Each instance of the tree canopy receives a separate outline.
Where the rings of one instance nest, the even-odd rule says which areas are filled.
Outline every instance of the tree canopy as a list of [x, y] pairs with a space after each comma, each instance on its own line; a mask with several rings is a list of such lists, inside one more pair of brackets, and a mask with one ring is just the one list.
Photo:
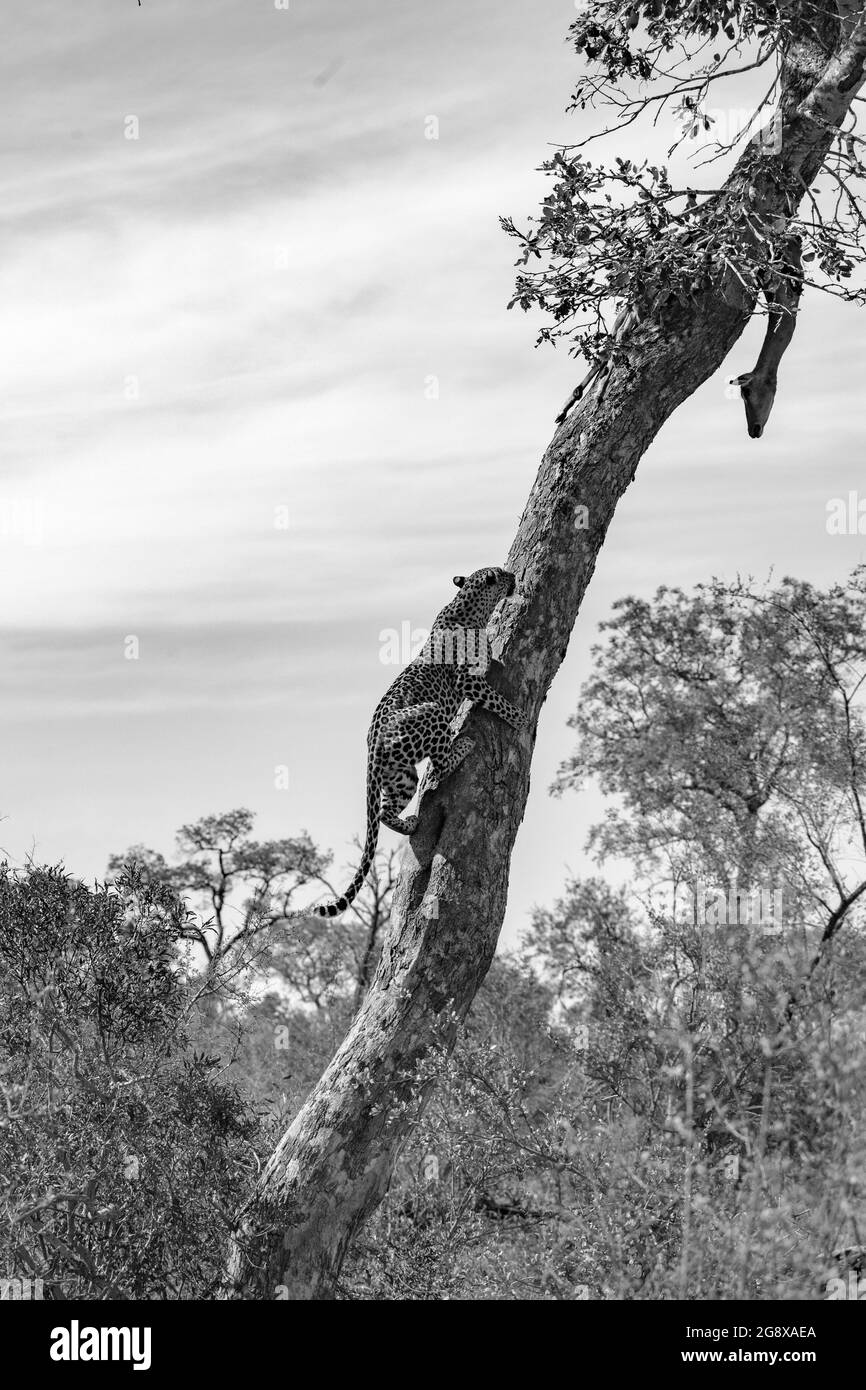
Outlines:
[[[506, 231], [520, 243], [520, 270], [512, 303], [541, 309], [553, 321], [540, 329], [539, 341], [563, 341], [590, 361], [625, 355], [614, 313], [617, 304], [661, 329], [672, 306], [695, 310], [707, 292], [753, 311], [760, 292], [773, 277], [790, 277], [790, 238], [800, 242], [806, 283], [862, 303], [865, 284], [855, 273], [863, 265], [862, 148], [854, 105], [838, 130], [826, 125], [827, 141], [817, 166], [802, 163], [792, 123], [806, 115], [818, 123], [824, 116], [798, 107], [832, 78], [833, 59], [841, 65], [837, 85], [843, 96], [861, 79], [865, 36], [854, 5], [827, 6], [820, 0], [773, 4], [656, 0], [624, 6], [614, 0], [585, 2], [570, 28], [570, 40], [585, 65], [571, 99], [572, 111], [598, 111], [612, 118], [574, 145], [560, 147], [541, 167], [553, 183], [538, 216], [521, 229], [511, 217], [502, 219]], [[676, 133], [668, 152], [678, 166], [618, 156], [607, 162], [593, 160], [591, 145], [644, 120], [657, 125], [664, 115]], [[719, 112], [730, 111], [732, 79], [759, 84], [748, 118], [720, 128]]]

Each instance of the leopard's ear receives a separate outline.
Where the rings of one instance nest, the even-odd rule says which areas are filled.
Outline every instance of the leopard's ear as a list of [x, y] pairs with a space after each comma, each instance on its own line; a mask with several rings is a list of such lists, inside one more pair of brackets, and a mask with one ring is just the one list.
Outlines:
[[461, 588], [465, 583], [465, 576], [459, 575], [453, 577], [453, 582], [457, 588]]

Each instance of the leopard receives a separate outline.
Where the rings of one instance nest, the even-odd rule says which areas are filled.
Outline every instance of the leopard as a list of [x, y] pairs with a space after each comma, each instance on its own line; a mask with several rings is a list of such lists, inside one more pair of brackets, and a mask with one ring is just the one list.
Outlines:
[[[452, 732], [452, 723], [466, 700], [493, 714], [518, 731], [526, 724], [521, 710], [491, 686], [482, 672], [486, 669], [487, 627], [497, 607], [516, 593], [515, 574], [501, 568], [487, 567], [452, 580], [460, 592], [440, 611], [422, 648], [392, 683], [375, 709], [367, 736], [366, 833], [360, 864], [347, 890], [337, 899], [297, 911], [293, 916], [337, 917], [346, 911], [363, 886], [376, 855], [380, 823], [404, 837], [414, 834], [420, 816], [402, 814], [420, 788], [422, 795], [433, 790], [454, 772], [475, 747], [473, 738]], [[416, 765], [429, 760], [423, 779], [419, 779]]]

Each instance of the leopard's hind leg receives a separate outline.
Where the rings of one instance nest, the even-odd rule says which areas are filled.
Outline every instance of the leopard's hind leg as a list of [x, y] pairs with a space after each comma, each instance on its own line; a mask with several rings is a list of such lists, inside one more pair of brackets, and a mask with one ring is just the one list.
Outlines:
[[405, 817], [401, 815], [402, 810], [413, 798], [417, 789], [418, 779], [414, 762], [400, 762], [390, 761], [382, 768], [383, 798], [379, 820], [389, 828], [402, 835], [411, 835], [417, 826], [418, 820], [417, 815]]
[[453, 739], [448, 720], [441, 706], [431, 701], [393, 711], [384, 737], [381, 758], [383, 801], [380, 818], [385, 825], [401, 834], [412, 834], [418, 823], [418, 815], [403, 817], [400, 813], [413, 798], [418, 786], [416, 765], [428, 758], [432, 761], [423, 786], [430, 786], [430, 773], [435, 775], [434, 785], [460, 762], [472, 745], [468, 739]]

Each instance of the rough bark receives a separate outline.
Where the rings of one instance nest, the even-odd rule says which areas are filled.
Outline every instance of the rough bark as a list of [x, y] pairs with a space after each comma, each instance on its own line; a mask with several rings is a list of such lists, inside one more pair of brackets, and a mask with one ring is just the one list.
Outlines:
[[[227, 1293], [244, 1298], [329, 1298], [350, 1240], [386, 1192], [392, 1165], [420, 1104], [412, 1079], [417, 1064], [434, 1046], [450, 1045], [492, 960], [505, 910], [511, 854], [528, 795], [536, 725], [544, 700], [566, 650], [574, 622], [616, 508], [644, 452], [674, 410], [720, 367], [754, 308], [732, 289], [727, 298], [714, 293], [637, 330], [627, 362], [613, 366], [603, 398], [590, 394], [559, 428], [544, 456], [506, 564], [517, 575], [517, 596], [505, 609], [496, 637], [502, 668], [491, 679], [528, 714], [529, 727], [519, 736], [483, 713], [472, 712], [468, 720], [477, 749], [453, 777], [423, 803], [420, 826], [407, 849], [379, 969], [347, 1038], [270, 1159], [236, 1232]], [[769, 156], [750, 146], [727, 182], [732, 197], [750, 181], [762, 212], [790, 214], [821, 165], [834, 133], [863, 79], [866, 27], [858, 25], [806, 99], [785, 121], [779, 155]], [[578, 526], [578, 509], [587, 508], [588, 530]]]

